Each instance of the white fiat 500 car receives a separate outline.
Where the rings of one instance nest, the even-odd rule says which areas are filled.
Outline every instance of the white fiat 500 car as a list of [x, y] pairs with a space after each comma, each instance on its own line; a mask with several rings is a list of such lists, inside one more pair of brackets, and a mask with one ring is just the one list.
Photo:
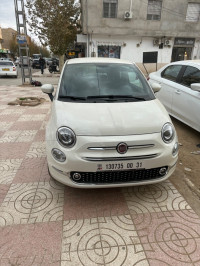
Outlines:
[[169, 64], [162, 68], [156, 72], [149, 74], [149, 80], [150, 84], [156, 82], [160, 84], [162, 88], [156, 95], [156, 96], [163, 104], [169, 113], [169, 114], [191, 127], [200, 132], [200, 60], [187, 60], [185, 61], [180, 61]]
[[65, 63], [55, 95], [53, 96], [54, 89], [52, 85], [48, 84], [42, 86], [42, 91], [50, 96], [52, 103], [51, 115], [46, 130], [46, 145], [48, 165], [51, 176], [62, 183], [70, 186], [83, 188], [128, 186], [149, 184], [166, 180], [174, 171], [178, 156], [178, 143], [175, 129], [167, 112], [159, 100], [155, 98], [154, 93], [160, 89], [159, 84], [153, 84], [151, 88], [143, 75], [133, 63], [118, 59], [88, 58], [72, 59]]

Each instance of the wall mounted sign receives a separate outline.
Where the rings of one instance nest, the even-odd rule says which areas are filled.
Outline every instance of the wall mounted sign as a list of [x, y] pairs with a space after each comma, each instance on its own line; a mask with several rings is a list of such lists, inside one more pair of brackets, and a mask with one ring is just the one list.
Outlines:
[[26, 35], [17, 35], [17, 37], [16, 38], [18, 43], [23, 44], [27, 42]]
[[186, 46], [194, 46], [195, 40], [194, 38], [175, 38], [174, 45], [179, 46], [177, 45]]

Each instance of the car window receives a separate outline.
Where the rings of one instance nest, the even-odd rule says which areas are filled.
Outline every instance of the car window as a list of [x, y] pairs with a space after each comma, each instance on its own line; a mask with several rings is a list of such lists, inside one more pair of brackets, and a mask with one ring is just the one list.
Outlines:
[[146, 100], [154, 99], [155, 97], [146, 80], [137, 68], [136, 66], [130, 64], [96, 63], [88, 63], [86, 64], [83, 63], [79, 64], [66, 64], [61, 81], [61, 84], [59, 93], [59, 97], [67, 96], [80, 97], [96, 96], [117, 95], [117, 96], [122, 95], [138, 97], [142, 97]]
[[193, 83], [200, 83], [200, 70], [196, 68], [191, 66], [187, 66], [181, 79], [180, 83], [186, 86], [191, 87], [189, 86]]
[[1, 67], [2, 65], [5, 66], [13, 66], [13, 63], [11, 62], [5, 62], [1, 61], [0, 63]]
[[181, 68], [183, 67], [180, 65], [172, 65], [168, 67], [161, 73], [161, 75], [162, 77], [172, 81], [176, 81], [177, 78]]
[[143, 87], [142, 83], [135, 72], [128, 72], [129, 83], [130, 82], [132, 84], [134, 84], [142, 89], [142, 85]]

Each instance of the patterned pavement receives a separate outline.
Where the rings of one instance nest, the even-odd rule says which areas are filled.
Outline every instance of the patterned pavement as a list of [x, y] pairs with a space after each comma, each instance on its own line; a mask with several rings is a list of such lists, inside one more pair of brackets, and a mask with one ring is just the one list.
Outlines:
[[[132, 265], [143, 266], [150, 265], [154, 266], [177, 265], [200, 265], [200, 219], [175, 188], [169, 181], [154, 185], [135, 187], [110, 189], [83, 190], [67, 187], [53, 180], [48, 173], [45, 149], [45, 127], [50, 111], [50, 102], [46, 96], [40, 92], [40, 88], [10, 87], [0, 86], [0, 265], [17, 265], [30, 266], [46, 265], [77, 266], [82, 265], [89, 266], [99, 265], [128, 266]], [[36, 107], [8, 106], [7, 102], [23, 96], [34, 96], [43, 97], [48, 101]]]

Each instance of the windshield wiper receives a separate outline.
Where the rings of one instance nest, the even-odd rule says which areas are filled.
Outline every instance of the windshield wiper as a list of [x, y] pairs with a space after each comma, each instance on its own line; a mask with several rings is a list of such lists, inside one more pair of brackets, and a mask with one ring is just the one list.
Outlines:
[[106, 98], [111, 99], [122, 98], [126, 98], [139, 100], [146, 101], [146, 99], [142, 97], [137, 97], [129, 95], [100, 95], [96, 96], [88, 96], [87, 99], [98, 98]]
[[72, 96], [66, 96], [62, 95], [58, 97], [61, 98], [67, 99], [78, 100], [85, 100], [88, 98], [84, 97], [80, 97]]

